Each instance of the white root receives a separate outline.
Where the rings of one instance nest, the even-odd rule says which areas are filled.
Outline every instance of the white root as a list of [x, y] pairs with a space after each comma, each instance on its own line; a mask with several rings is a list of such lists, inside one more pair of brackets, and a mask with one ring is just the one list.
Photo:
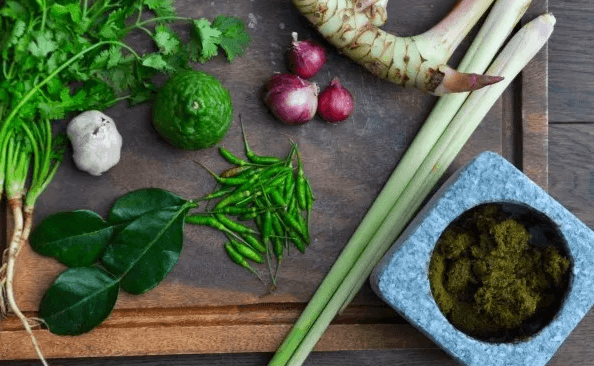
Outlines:
[[484, 86], [498, 82], [502, 78], [460, 73], [446, 65], [454, 51], [490, 6], [494, 0], [461, 0], [447, 16], [433, 28], [422, 34], [410, 37], [399, 37], [386, 32], [379, 28], [387, 19], [386, 7], [388, 0], [292, 0], [293, 4], [318, 30], [325, 38], [347, 56], [378, 76], [405, 87], [413, 87], [428, 93], [438, 95], [479, 89]]
[[[42, 353], [38, 343], [32, 331], [32, 324], [30, 324], [30, 320], [26, 318], [19, 308], [14, 295], [14, 278], [16, 259], [22, 243], [23, 233], [23, 214], [21, 208], [21, 199], [20, 198], [11, 198], [8, 202], [9, 207], [13, 217], [13, 230], [10, 242], [7, 248], [8, 253], [7, 257], [4, 277], [1, 284], [2, 291], [0, 293], [0, 302], [7, 311], [10, 311], [18, 317], [30, 337], [35, 350], [41, 362], [46, 366], [48, 365]], [[38, 325], [37, 321], [33, 326]], [[6, 308], [6, 302], [8, 305]]]

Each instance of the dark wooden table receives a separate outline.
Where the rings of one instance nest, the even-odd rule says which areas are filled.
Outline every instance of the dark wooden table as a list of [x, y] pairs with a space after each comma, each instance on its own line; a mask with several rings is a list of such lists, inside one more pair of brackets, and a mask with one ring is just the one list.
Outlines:
[[[549, 4], [549, 9], [557, 18], [556, 28], [549, 43], [549, 94], [548, 189], [550, 194], [594, 230], [594, 123], [592, 115], [594, 108], [594, 25], [594, 5], [588, 0], [552, 0]], [[435, 346], [422, 349], [408, 349], [320, 352], [314, 352], [307, 360], [306, 365], [335, 365], [348, 366], [371, 365], [452, 365], [456, 364], [446, 353]], [[103, 358], [56, 359], [51, 362], [55, 365], [116, 365], [120, 366], [137, 365], [155, 366], [160, 365], [202, 365], [206, 366], [225, 365], [265, 365], [271, 357], [270, 353], [235, 354], [213, 354]], [[594, 310], [591, 310], [554, 356], [548, 365], [594, 365], [594, 349], [591, 345], [594, 340]], [[39, 365], [38, 361], [0, 361], [1, 365]], [[29, 347], [29, 343], [22, 346]]]

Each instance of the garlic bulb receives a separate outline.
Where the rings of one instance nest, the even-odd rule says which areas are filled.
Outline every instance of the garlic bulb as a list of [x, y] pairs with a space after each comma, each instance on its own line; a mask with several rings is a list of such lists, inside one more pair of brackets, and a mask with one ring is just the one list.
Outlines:
[[117, 129], [113, 119], [99, 111], [91, 110], [82, 113], [76, 117], [68, 124], [67, 131], [67, 135], [71, 142], [73, 147], [73, 158], [76, 165], [79, 169], [97, 177], [114, 166], [119, 162], [122, 143], [122, 138]]

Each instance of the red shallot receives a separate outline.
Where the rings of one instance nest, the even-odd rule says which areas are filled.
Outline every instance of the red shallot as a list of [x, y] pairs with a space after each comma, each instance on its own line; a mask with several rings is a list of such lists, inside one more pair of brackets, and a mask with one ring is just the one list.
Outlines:
[[264, 99], [265, 103], [270, 109], [273, 114], [283, 123], [291, 125], [296, 125], [303, 124], [311, 120], [315, 115], [318, 104], [318, 94], [319, 90], [317, 84], [310, 82], [290, 73], [283, 73], [281, 74], [276, 74], [266, 80], [265, 84], [266, 92]]
[[288, 54], [288, 65], [290, 70], [295, 74], [305, 79], [309, 79], [318, 73], [326, 62], [327, 56], [324, 48], [319, 44], [309, 40], [297, 41], [298, 34], [294, 31], [292, 34], [293, 39], [291, 47]]
[[340, 82], [337, 78], [334, 78], [328, 86], [319, 94], [318, 101], [318, 112], [321, 117], [328, 122], [333, 123], [338, 123], [347, 119], [354, 112], [354, 99], [352, 95]]

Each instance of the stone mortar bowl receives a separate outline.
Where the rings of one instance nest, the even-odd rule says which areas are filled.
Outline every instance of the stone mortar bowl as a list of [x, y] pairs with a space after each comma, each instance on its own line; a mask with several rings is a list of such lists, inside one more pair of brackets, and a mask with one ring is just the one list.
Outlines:
[[[594, 232], [516, 168], [496, 153], [486, 152], [478, 156], [451, 176], [432, 197], [374, 269], [370, 279], [372, 287], [377, 294], [408, 321], [458, 361], [468, 366], [506, 366], [513, 365], [540, 366], [545, 365], [594, 304]], [[530, 336], [514, 341], [487, 341], [472, 337], [453, 326], [440, 311], [431, 293], [428, 275], [429, 262], [436, 242], [450, 223], [472, 208], [489, 203], [497, 203], [536, 212], [545, 222], [551, 222], [551, 229], [564, 241], [561, 250], [571, 261], [568, 285], [558, 304], [558, 311], [548, 319], [544, 319]]]

